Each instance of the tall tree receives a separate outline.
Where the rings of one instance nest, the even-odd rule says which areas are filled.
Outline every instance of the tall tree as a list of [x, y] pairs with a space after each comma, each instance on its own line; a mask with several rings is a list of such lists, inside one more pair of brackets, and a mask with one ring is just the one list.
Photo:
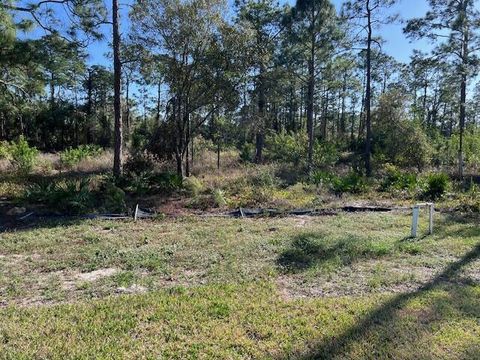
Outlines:
[[112, 26], [113, 34], [112, 43], [113, 49], [114, 75], [114, 157], [113, 172], [114, 176], [118, 178], [122, 173], [123, 131], [122, 116], [121, 95], [122, 67], [120, 51], [121, 44], [119, 24], [119, 15], [118, 0], [112, 0]]
[[293, 24], [292, 28], [298, 42], [302, 44], [299, 54], [298, 59], [302, 59], [307, 69], [307, 73], [305, 81], [307, 89], [306, 105], [308, 143], [307, 161], [308, 167], [308, 173], [311, 174], [313, 167], [314, 127], [314, 116], [315, 84], [319, 71], [319, 67], [328, 55], [332, 55], [332, 51], [334, 46], [334, 42], [338, 36], [336, 26], [336, 14], [335, 9], [329, 0], [297, 0], [296, 4], [293, 10]]
[[192, 138], [202, 124], [210, 120], [215, 111], [222, 107], [234, 106], [236, 102], [237, 86], [241, 83], [245, 55], [248, 51], [239, 39], [243, 36], [238, 30], [226, 24], [221, 15], [226, 3], [220, 0], [197, 1], [193, 0], [149, 0], [147, 1], [137, 1], [131, 14], [132, 21], [135, 26], [134, 42], [144, 47], [159, 63], [157, 68], [164, 71], [163, 78], [169, 94], [167, 109], [167, 122], [162, 125], [163, 133], [158, 141], [158, 156], [168, 156], [172, 154], [176, 161], [178, 175], [189, 176], [186, 155]]
[[255, 84], [255, 93], [257, 104], [257, 110], [254, 117], [256, 119], [255, 124], [255, 162], [260, 164], [263, 160], [263, 150], [265, 139], [265, 133], [268, 121], [267, 106], [267, 94], [272, 81], [272, 74], [274, 54], [282, 31], [284, 27], [282, 24], [282, 10], [275, 0], [238, 0], [236, 3], [238, 15], [237, 22], [244, 28], [246, 32], [250, 32], [252, 37], [250, 44], [253, 50], [252, 55], [251, 74]]
[[480, 13], [477, 8], [475, 0], [429, 0], [430, 9], [424, 17], [410, 20], [404, 30], [406, 34], [415, 39], [422, 38], [427, 38], [434, 41], [437, 45], [433, 51], [433, 57], [452, 63], [456, 66], [459, 84], [460, 99], [459, 108], [459, 133], [460, 139], [458, 153], [458, 173], [461, 178], [464, 174], [463, 144], [466, 116], [466, 109], [468, 81], [473, 75], [473, 68], [478, 65], [477, 53], [480, 49], [480, 37], [478, 33], [480, 25]]
[[351, 21], [354, 26], [359, 27], [365, 33], [365, 37], [361, 41], [366, 46], [366, 73], [365, 96], [365, 111], [366, 115], [365, 122], [366, 131], [365, 138], [365, 149], [364, 154], [366, 175], [370, 177], [372, 174], [371, 157], [372, 151], [372, 118], [371, 114], [372, 100], [372, 46], [379, 41], [375, 40], [374, 29], [378, 29], [379, 26], [393, 21], [393, 17], [386, 17], [385, 10], [394, 4], [397, 0], [349, 0], [344, 5], [343, 10], [343, 16]]

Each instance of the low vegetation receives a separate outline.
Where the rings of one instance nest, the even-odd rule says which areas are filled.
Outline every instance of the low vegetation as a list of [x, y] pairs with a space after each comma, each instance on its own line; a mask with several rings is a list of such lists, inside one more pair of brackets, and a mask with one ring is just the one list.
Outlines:
[[318, 356], [363, 358], [374, 352], [380, 357], [407, 358], [453, 357], [472, 358], [480, 349], [478, 340], [479, 296], [480, 235], [476, 220], [438, 215], [434, 236], [415, 239], [408, 239], [410, 219], [407, 213], [375, 214], [370, 213], [318, 218], [310, 217], [251, 220], [189, 217], [142, 222], [85, 221], [69, 223], [50, 222], [37, 228], [2, 234], [0, 291], [2, 295], [0, 350], [9, 359], [21, 356], [59, 358], [65, 357], [134, 356], [180, 358], [309, 358]]

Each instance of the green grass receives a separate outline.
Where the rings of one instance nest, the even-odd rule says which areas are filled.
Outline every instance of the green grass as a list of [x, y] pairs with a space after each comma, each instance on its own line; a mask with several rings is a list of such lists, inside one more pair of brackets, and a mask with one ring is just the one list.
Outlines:
[[[361, 358], [428, 359], [439, 358], [474, 359], [480, 351], [480, 230], [477, 219], [436, 214], [435, 235], [409, 239], [410, 216], [399, 213], [376, 214], [366, 213], [323, 217], [239, 219], [189, 217], [137, 222], [82, 221], [69, 223], [47, 223], [38, 228], [0, 233], [0, 358], [179, 358], [258, 359]], [[427, 230], [424, 220], [420, 230]]]
[[[478, 286], [459, 286], [441, 287], [418, 293], [403, 301], [398, 301], [398, 295], [377, 295], [366, 297], [351, 297], [285, 300], [276, 295], [277, 289], [270, 283], [256, 282], [251, 284], [229, 285], [210, 285], [190, 289], [180, 288], [140, 295], [112, 297], [87, 303], [36, 308], [20, 308], [10, 307], [0, 311], [2, 326], [0, 333], [0, 351], [2, 358], [124, 358], [159, 357], [176, 359], [219, 358], [312, 358], [318, 356], [333, 358], [393, 358], [397, 359], [458, 358], [475, 358], [480, 350], [480, 326], [479, 322], [480, 290]], [[378, 321], [370, 320], [373, 313]]]

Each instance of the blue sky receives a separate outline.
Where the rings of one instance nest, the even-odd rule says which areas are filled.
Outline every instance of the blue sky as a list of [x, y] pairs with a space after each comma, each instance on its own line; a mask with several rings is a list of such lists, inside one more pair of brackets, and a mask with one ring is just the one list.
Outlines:
[[[428, 43], [424, 42], [418, 42], [412, 43], [406, 38], [402, 31], [403, 26], [400, 22], [399, 24], [384, 26], [376, 31], [386, 41], [382, 49], [388, 54], [394, 57], [399, 61], [404, 62], [408, 62], [413, 49], [421, 49], [425, 51], [429, 49]], [[428, 8], [426, 0], [401, 0], [388, 12], [399, 14], [401, 19], [406, 20], [416, 17], [424, 16]], [[106, 42], [92, 44], [89, 49], [90, 56], [89, 61], [92, 64], [102, 64], [110, 67], [110, 61], [103, 55], [108, 52], [108, 42]], [[128, 21], [127, 16], [129, 7], [124, 5], [129, 4], [133, 0], [119, 0], [123, 4], [122, 17], [121, 21], [125, 30], [128, 26]], [[339, 10], [344, 0], [333, 0], [333, 2]], [[105, 31], [107, 38], [110, 36], [110, 28], [106, 27]], [[289, 3], [293, 5], [295, 0], [288, 0]], [[110, 1], [106, 0], [106, 4], [110, 7]]]

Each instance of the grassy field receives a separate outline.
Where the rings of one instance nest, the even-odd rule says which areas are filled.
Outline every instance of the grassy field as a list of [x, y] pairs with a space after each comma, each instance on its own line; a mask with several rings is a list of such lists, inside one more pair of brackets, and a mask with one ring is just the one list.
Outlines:
[[408, 239], [410, 219], [405, 213], [345, 214], [329, 217], [238, 219], [194, 216], [143, 222], [80, 221], [69, 223], [46, 223], [40, 227], [1, 234], [0, 271], [0, 357], [5, 358], [220, 358], [244, 359], [368, 358], [422, 359], [437, 358], [475, 359], [480, 352], [480, 231], [478, 219], [438, 214], [435, 235]]

